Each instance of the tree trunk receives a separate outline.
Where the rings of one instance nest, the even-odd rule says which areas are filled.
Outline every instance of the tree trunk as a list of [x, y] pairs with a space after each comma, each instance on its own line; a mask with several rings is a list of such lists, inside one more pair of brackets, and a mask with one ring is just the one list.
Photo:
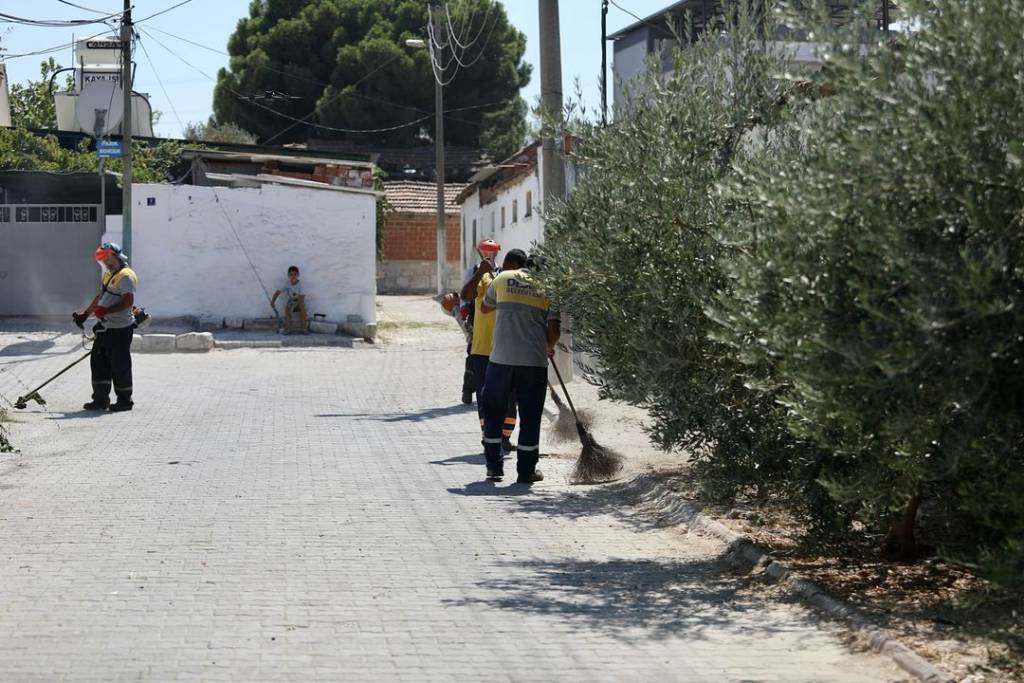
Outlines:
[[908, 502], [902, 513], [894, 520], [882, 544], [881, 555], [886, 561], [908, 561], [916, 559], [918, 555], [918, 549], [915, 536], [915, 523], [922, 496], [918, 492]]

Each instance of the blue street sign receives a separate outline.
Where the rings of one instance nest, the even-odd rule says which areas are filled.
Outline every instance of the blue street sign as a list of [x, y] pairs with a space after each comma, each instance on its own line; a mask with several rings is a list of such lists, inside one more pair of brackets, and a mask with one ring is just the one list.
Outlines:
[[99, 140], [96, 144], [96, 150], [99, 157], [104, 158], [120, 158], [122, 155], [122, 142], [120, 141]]

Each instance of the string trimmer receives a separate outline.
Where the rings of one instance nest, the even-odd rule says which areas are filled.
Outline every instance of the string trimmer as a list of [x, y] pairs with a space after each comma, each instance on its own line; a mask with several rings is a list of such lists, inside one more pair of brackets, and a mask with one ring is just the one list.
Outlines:
[[[85, 354], [49, 378], [40, 385], [26, 394], [17, 398], [13, 406], [19, 410], [27, 409], [29, 401], [33, 401], [42, 406], [46, 406], [46, 401], [38, 392], [42, 389], [73, 368], [91, 356], [93, 349], [89, 349]], [[84, 324], [88, 317], [76, 313], [72, 316], [75, 323], [82, 330], [83, 346], [89, 341], [94, 340], [97, 333], [102, 332], [104, 328], [102, 323], [98, 323], [92, 327], [92, 337], [85, 332]], [[151, 321], [150, 317], [142, 308], [134, 308], [133, 313], [134, 318], [133, 329], [145, 328]]]

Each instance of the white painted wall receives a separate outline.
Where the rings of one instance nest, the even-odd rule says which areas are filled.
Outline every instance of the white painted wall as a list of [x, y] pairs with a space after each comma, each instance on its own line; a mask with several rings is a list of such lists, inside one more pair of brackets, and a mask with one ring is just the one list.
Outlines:
[[[269, 317], [273, 312], [246, 257], [246, 251], [271, 295], [285, 282], [288, 265], [299, 266], [309, 314], [324, 313], [330, 321], [345, 322], [350, 314], [359, 315], [364, 322], [375, 323], [375, 196], [368, 194], [268, 185], [258, 189], [215, 188], [186, 185], [137, 184], [133, 186], [133, 265], [140, 277], [138, 301], [157, 317], [197, 316], [204, 319]], [[244, 252], [232, 231], [232, 223], [245, 248]]]
[[[535, 171], [514, 184], [505, 187], [499, 192], [497, 200], [481, 207], [478, 190], [468, 197], [462, 205], [462, 262], [463, 268], [476, 264], [479, 259], [475, 247], [482, 239], [493, 239], [501, 244], [503, 253], [498, 256], [498, 264], [507, 250], [517, 248], [529, 253], [533, 244], [543, 242], [544, 228], [541, 212], [541, 165], [539, 162]], [[533, 205], [531, 217], [526, 216], [527, 191], [531, 193]], [[513, 221], [513, 200], [518, 203], [517, 221]], [[501, 226], [501, 208], [505, 207], [505, 227]], [[473, 220], [477, 222], [476, 242], [473, 239]], [[538, 149], [538, 163], [544, 150]], [[494, 227], [492, 231], [492, 215]]]

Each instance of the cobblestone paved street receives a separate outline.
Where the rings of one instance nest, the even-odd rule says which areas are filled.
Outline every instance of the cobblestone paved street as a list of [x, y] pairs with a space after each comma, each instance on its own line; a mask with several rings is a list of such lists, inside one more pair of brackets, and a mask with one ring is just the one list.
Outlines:
[[[12, 435], [22, 453], [0, 455], [0, 681], [313, 681], [897, 681], [899, 672], [880, 656], [850, 649], [845, 631], [798, 604], [778, 601], [752, 589], [721, 561], [718, 542], [658, 527], [598, 490], [566, 484], [569, 461], [542, 459], [547, 480], [534, 487], [486, 483], [474, 410], [457, 403], [461, 361], [458, 333], [430, 322], [398, 330], [389, 343], [357, 349], [249, 349], [135, 357], [137, 410], [129, 414], [93, 416], [77, 412], [88, 391], [88, 370], [83, 365], [44, 393], [50, 405], [17, 413]], [[0, 333], [0, 392], [13, 401], [21, 381], [34, 383], [70, 360], [71, 336], [36, 343]]]

